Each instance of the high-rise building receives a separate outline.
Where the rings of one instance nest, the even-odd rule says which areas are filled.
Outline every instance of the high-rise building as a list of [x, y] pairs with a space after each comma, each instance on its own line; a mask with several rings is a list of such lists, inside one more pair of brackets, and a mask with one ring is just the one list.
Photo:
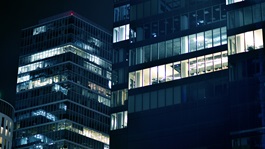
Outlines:
[[110, 148], [121, 149], [142, 149], [149, 148], [156, 149], [160, 148], [175, 149], [210, 149], [230, 149], [264, 147], [264, 89], [265, 60], [264, 51], [264, 41], [265, 1], [261, 0], [168, 0], [114, 0], [113, 48], [114, 52], [112, 97], [111, 106], [111, 119]]
[[51, 148], [67, 148], [71, 149], [75, 148], [84, 149], [109, 149], [110, 110], [112, 53], [112, 35], [107, 30], [79, 15], [76, 12], [70, 11], [40, 20], [39, 24], [22, 30], [22, 38], [18, 69], [15, 108], [14, 148], [40, 149]]
[[13, 120], [14, 116], [14, 107], [9, 103], [4, 100], [0, 99], [0, 149], [12, 149], [12, 144], [13, 132], [14, 124]]
[[263, 0], [258, 1], [254, 0], [226, 0], [227, 8], [227, 31], [228, 45], [229, 67], [230, 90], [231, 112], [230, 134], [232, 147], [233, 149], [244, 148], [265, 148], [265, 127], [265, 115], [264, 111], [265, 103], [264, 104], [265, 96], [265, 54], [264, 50], [265, 8], [265, 1]]

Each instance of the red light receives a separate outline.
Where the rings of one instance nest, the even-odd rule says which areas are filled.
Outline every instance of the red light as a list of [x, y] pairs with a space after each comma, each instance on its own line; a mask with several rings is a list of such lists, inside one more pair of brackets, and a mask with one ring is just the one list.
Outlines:
[[72, 12], [70, 12], [70, 15], [74, 15], [74, 13]]

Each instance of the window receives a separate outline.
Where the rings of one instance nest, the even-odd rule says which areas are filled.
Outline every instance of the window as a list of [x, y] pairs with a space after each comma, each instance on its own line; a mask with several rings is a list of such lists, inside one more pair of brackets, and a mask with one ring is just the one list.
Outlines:
[[198, 33], [197, 36], [197, 50], [198, 50], [204, 49], [204, 32], [200, 32], [202, 33]]
[[227, 5], [239, 2], [243, 1], [245, 0], [226, 0], [226, 5]]
[[111, 130], [113, 130], [125, 128], [127, 127], [128, 119], [128, 112], [126, 111], [122, 111], [124, 112], [120, 112], [111, 114]]
[[236, 41], [237, 53], [238, 53], [244, 52], [245, 47], [244, 46], [244, 33], [236, 35]]
[[239, 34], [228, 37], [228, 54], [230, 55], [245, 52], [261, 48], [263, 48], [263, 40], [262, 29], [259, 29], [254, 31], [250, 31], [243, 33]]
[[194, 35], [189, 35], [189, 52], [197, 51], [196, 50], [196, 34], [192, 34]]
[[151, 83], [153, 84], [157, 84], [158, 82], [157, 77], [158, 71], [157, 70], [157, 66], [153, 67], [151, 69]]
[[144, 69], [143, 72], [143, 86], [144, 86], [150, 85], [150, 69], [148, 68], [146, 69]]
[[216, 47], [214, 46], [218, 46], [222, 43], [219, 42], [221, 41], [220, 37], [221, 39], [220, 34], [220, 29], [218, 28], [219, 29], [214, 29], [213, 32], [213, 46]]
[[129, 39], [129, 24], [125, 25], [119, 27], [115, 27], [113, 30], [113, 43], [119, 42], [125, 40]]
[[212, 30], [208, 31], [206, 31], [205, 34], [205, 48], [211, 48], [212, 46]]

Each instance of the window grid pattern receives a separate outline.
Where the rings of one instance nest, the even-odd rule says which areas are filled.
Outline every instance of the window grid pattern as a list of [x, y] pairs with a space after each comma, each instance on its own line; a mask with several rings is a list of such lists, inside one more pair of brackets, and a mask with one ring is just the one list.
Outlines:
[[149, 62], [177, 55], [193, 52], [201, 50], [218, 46], [227, 44], [226, 26], [221, 28], [218, 28], [211, 30], [190, 35], [161, 42], [134, 49], [131, 49], [129, 55], [130, 59], [129, 64], [131, 66], [135, 65]]
[[142, 87], [151, 85], [161, 83], [167, 82], [183, 78], [199, 75], [212, 72], [221, 70], [229, 68], [228, 67], [228, 62], [227, 51], [221, 51], [223, 52], [219, 52], [189, 59], [175, 62], [144, 69], [135, 71], [129, 73], [129, 77], [128, 88], [130, 89]]

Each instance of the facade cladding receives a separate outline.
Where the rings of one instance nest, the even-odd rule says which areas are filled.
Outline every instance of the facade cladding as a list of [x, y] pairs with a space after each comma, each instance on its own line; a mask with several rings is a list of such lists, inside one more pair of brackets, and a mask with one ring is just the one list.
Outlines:
[[22, 30], [22, 45], [17, 78], [17, 98], [15, 104], [16, 111], [15, 115], [14, 148], [41, 149], [51, 148], [58, 149], [65, 148], [92, 149], [109, 149], [110, 110], [112, 55], [112, 36], [109, 32], [72, 11], [70, 11], [40, 21], [38, 25], [31, 27]]
[[12, 144], [13, 132], [14, 124], [13, 120], [14, 116], [14, 107], [9, 103], [4, 100], [0, 99], [0, 149], [12, 149]]
[[149, 148], [156, 149], [160, 148], [173, 149], [214, 149], [265, 148], [264, 132], [265, 66], [264, 41], [265, 0], [157, 0], [114, 0], [113, 48], [114, 52], [113, 69], [113, 79], [111, 108], [111, 117], [110, 148], [121, 149], [144, 149]]

